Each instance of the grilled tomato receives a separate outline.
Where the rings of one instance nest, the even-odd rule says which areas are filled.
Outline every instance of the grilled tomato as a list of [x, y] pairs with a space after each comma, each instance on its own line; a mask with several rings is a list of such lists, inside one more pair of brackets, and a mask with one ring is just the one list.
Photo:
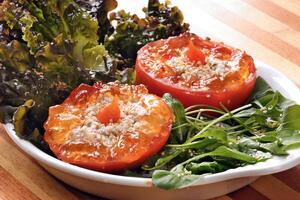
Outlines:
[[173, 113], [166, 103], [159, 97], [148, 93], [146, 87], [142, 85], [126, 85], [115, 82], [113, 83], [103, 84], [99, 83], [93, 86], [83, 84], [76, 88], [64, 102], [60, 105], [54, 106], [49, 109], [49, 116], [44, 126], [45, 130], [44, 139], [49, 145], [54, 154], [60, 159], [66, 162], [83, 167], [104, 172], [116, 172], [139, 165], [146, 159], [159, 151], [166, 143], [170, 134], [172, 123], [174, 119]]
[[250, 95], [254, 87], [256, 79], [256, 69], [252, 58], [243, 51], [228, 46], [223, 43], [210, 41], [209, 39], [203, 39], [196, 35], [191, 33], [184, 33], [182, 35], [149, 43], [139, 50], [136, 65], [136, 82], [141, 83], [146, 85], [149, 91], [160, 96], [166, 93], [170, 93], [184, 104], [185, 107], [196, 104], [203, 104], [221, 108], [224, 106], [230, 110], [240, 106], [244, 103]]

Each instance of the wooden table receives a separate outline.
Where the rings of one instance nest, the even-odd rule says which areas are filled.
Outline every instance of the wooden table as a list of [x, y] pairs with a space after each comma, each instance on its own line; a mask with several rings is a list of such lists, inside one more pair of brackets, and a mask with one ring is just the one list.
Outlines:
[[[193, 22], [192, 27], [192, 31], [204, 36], [208, 36], [214, 39], [223, 41], [227, 43], [245, 50], [251, 55], [276, 68], [300, 86], [300, 0], [294, 0], [186, 0], [174, 0], [173, 4], [178, 4], [185, 14], [186, 22]], [[47, 200], [100, 199], [88, 195], [71, 188], [57, 180], [47, 173], [33, 160], [24, 154], [21, 150], [16, 147], [6, 134], [0, 124], [0, 199], [12, 200], [39, 199]], [[262, 177], [250, 185], [228, 195], [216, 199], [221, 200], [239, 199], [244, 200], [248, 199], [255, 200], [265, 199], [292, 200], [300, 199], [300, 165], [287, 171], [272, 175]], [[143, 5], [145, 1], [135, 0], [128, 1], [124, 0], [120, 0], [120, 5], [130, 9], [134, 9]]]

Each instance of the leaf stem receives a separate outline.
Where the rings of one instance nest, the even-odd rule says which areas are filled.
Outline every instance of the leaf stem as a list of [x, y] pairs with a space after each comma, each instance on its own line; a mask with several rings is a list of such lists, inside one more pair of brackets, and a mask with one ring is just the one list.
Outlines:
[[187, 143], [191, 142], [197, 139], [199, 139], [199, 136], [206, 131], [212, 126], [215, 125], [215, 124], [225, 120], [233, 114], [250, 107], [252, 106], [252, 104], [249, 104], [245, 105], [232, 111], [229, 113], [227, 113], [221, 116], [220, 117], [213, 120], [206, 126], [193, 137], [188, 140], [187, 139]]

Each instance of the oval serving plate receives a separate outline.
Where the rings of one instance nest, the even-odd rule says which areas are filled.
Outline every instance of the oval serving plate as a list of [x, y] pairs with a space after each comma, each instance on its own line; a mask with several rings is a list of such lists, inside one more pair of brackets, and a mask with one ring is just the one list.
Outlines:
[[[63, 162], [43, 152], [27, 141], [20, 139], [15, 133], [11, 124], [6, 124], [5, 127], [9, 136], [21, 149], [36, 160], [49, 172], [59, 179], [68, 184], [79, 189], [92, 194], [112, 199], [153, 199], [157, 198], [162, 199], [207, 199], [223, 195], [238, 189], [254, 181], [257, 177], [286, 170], [300, 164], [300, 149], [290, 150], [289, 155], [281, 157], [276, 156], [264, 162], [228, 170], [220, 173], [204, 176], [191, 186], [186, 188], [174, 190], [164, 190], [157, 188], [152, 185], [151, 179], [145, 178], [128, 177], [104, 173], [86, 169]], [[300, 103], [300, 92], [297, 86], [281, 73], [269, 66], [261, 62], [256, 61], [258, 75], [263, 77], [274, 89], [279, 91], [284, 95], [290, 99]]]

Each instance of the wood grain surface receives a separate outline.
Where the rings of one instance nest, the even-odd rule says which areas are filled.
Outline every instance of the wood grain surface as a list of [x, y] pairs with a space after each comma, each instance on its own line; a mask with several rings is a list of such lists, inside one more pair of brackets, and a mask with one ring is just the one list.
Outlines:
[[[186, 22], [193, 22], [191, 27], [192, 31], [204, 37], [208, 36], [215, 40], [219, 40], [244, 50], [256, 58], [272, 66], [280, 71], [300, 86], [300, 0], [172, 0], [173, 4], [177, 5], [184, 11]], [[35, 161], [26, 155], [10, 140], [2, 126], [0, 124], [0, 200], [33, 200], [37, 199], [48, 200], [92, 200], [101, 199], [81, 192], [68, 186], [57, 180], [40, 167]], [[262, 177], [253, 183], [237, 191], [222, 197], [215, 198], [215, 200], [264, 200], [268, 199], [277, 200], [300, 200], [300, 165], [287, 171]], [[136, 0], [119, 0], [120, 7], [130, 10], [134, 10], [145, 5], [146, 1]]]

